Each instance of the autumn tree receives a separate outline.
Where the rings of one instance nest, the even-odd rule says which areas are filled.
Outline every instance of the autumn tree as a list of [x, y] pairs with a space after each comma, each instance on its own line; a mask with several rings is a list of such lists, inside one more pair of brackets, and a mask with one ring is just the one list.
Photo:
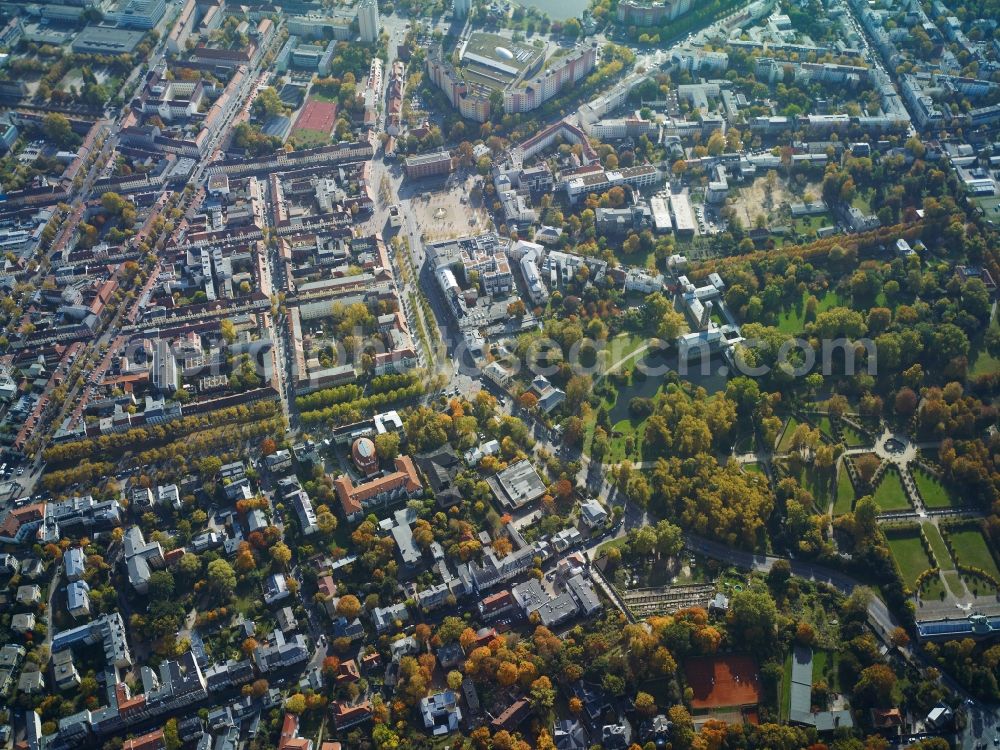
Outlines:
[[336, 607], [337, 614], [351, 620], [357, 618], [361, 611], [362, 607], [358, 598], [351, 593], [339, 598]]

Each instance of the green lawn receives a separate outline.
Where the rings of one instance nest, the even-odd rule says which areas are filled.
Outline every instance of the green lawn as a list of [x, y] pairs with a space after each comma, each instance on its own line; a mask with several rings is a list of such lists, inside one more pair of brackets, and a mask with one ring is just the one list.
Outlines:
[[320, 92], [317, 88], [311, 88], [309, 92], [309, 98], [317, 101], [331, 103], [339, 103], [339, 97]]
[[922, 526], [938, 565], [943, 570], [952, 570], [954, 567], [954, 563], [943, 539], [937, 527], [932, 522], [924, 522]]
[[762, 474], [764, 473], [759, 463], [755, 462], [751, 462], [749, 463], [744, 463], [743, 466], [744, 471], [751, 473]]
[[912, 476], [925, 505], [929, 508], [944, 508], [956, 506], [961, 504], [960, 498], [949, 488], [944, 485], [942, 481], [918, 467], [912, 470]]
[[790, 694], [792, 682], [792, 655], [790, 652], [785, 658], [780, 695], [779, 720], [787, 720], [790, 710]]
[[[991, 355], [985, 348], [983, 341], [984, 331], [982, 336], [977, 336], [973, 342], [972, 350], [970, 353], [970, 376], [977, 377], [986, 374], [994, 373], [1000, 370], [1000, 359]], [[1000, 318], [994, 317], [991, 321], [989, 328], [991, 329], [1000, 327]]]
[[889, 547], [900, 569], [903, 581], [908, 586], [912, 588], [920, 574], [933, 566], [923, 547], [921, 540], [917, 532], [906, 532], [894, 531], [888, 538]]
[[852, 205], [858, 208], [866, 214], [871, 214], [871, 206], [869, 197], [860, 191], [858, 191], [853, 200]]
[[832, 440], [834, 436], [831, 422], [828, 415], [824, 414], [820, 414], [816, 420], [817, 425], [823, 435], [831, 439]]
[[884, 474], [874, 494], [875, 501], [883, 511], [907, 510], [911, 508], [909, 503], [898, 471], [891, 467]]
[[920, 597], [924, 600], [943, 600], [946, 592], [940, 576], [929, 576], [920, 588]]
[[594, 556], [595, 560], [605, 555], [611, 548], [623, 548], [627, 541], [627, 538], [623, 536], [618, 538], [609, 540], [601, 544], [597, 549]]
[[818, 471], [813, 467], [806, 466], [799, 471], [797, 478], [801, 487], [808, 490], [812, 495], [819, 512], [826, 513], [831, 500], [831, 488], [829, 475]]
[[632, 363], [632, 354], [649, 341], [648, 336], [622, 333], [606, 341], [604, 366], [608, 367], [620, 361], [624, 360], [619, 368], [626, 367]]
[[797, 233], [806, 235], [813, 234], [821, 227], [830, 225], [834, 223], [829, 213], [824, 213], [792, 219], [791, 223], [794, 229]]
[[970, 566], [979, 568], [1000, 580], [1000, 571], [981, 531], [977, 528], [946, 529], [947, 534], [958, 557], [957, 562]]
[[856, 492], [846, 467], [842, 466], [838, 472], [837, 487], [837, 492], [833, 512], [834, 516], [844, 515], [852, 510], [854, 502], [856, 498]]
[[293, 130], [291, 134], [290, 139], [296, 146], [304, 148], [324, 146], [330, 144], [331, 140], [330, 134], [321, 131], [302, 128]]
[[[964, 588], [962, 584], [963, 579], [957, 571], [945, 571], [944, 574], [945, 581], [952, 594], [958, 597], [964, 596]], [[969, 588], [975, 594], [979, 594], [975, 589], [975, 582], [970, 582]]]
[[822, 679], [826, 682], [830, 690], [834, 692], [840, 692], [839, 675], [839, 656], [837, 652], [819, 649], [814, 650], [813, 671], [812, 679], [814, 683]]
[[[610, 448], [603, 460], [606, 463], [616, 463], [626, 459], [639, 459], [639, 444], [645, 420], [626, 419], [620, 421], [613, 426], [610, 438]], [[633, 437], [636, 443], [635, 450], [631, 453], [626, 450], [626, 442], [629, 437]]]
[[[778, 317], [777, 327], [785, 334], [795, 334], [803, 331], [805, 323], [805, 304], [809, 294], [803, 294], [798, 303], [782, 311]], [[834, 292], [827, 292], [822, 298], [818, 298], [817, 313], [823, 312], [833, 307], [844, 305], [849, 301]]]
[[861, 433], [852, 426], [848, 424], [844, 423], [841, 430], [845, 444], [849, 447], [860, 447], [869, 444], [870, 441]]
[[788, 452], [793, 434], [800, 423], [793, 415], [787, 421], [778, 443], [777, 452], [779, 453]]

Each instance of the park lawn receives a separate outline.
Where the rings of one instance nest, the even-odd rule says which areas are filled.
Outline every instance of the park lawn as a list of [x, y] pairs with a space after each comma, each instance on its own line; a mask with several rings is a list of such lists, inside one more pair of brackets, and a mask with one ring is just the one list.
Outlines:
[[620, 243], [616, 250], [615, 255], [623, 265], [637, 267], [650, 270], [655, 270], [656, 265], [655, 250], [651, 249], [647, 251], [642, 250], [641, 248], [632, 253], [625, 253]]
[[[957, 571], [945, 571], [943, 575], [948, 588], [955, 597], [959, 598], [964, 596], [963, 578]], [[970, 581], [968, 586], [974, 595], [978, 595], [978, 591], [974, 588], [976, 581]]]
[[831, 491], [829, 477], [824, 476], [813, 467], [806, 466], [802, 469], [797, 476], [800, 486], [809, 491], [813, 496], [818, 512], [825, 514], [828, 510], [831, 499]]
[[790, 695], [792, 683], [792, 654], [790, 651], [785, 659], [780, 694], [779, 720], [786, 721], [790, 712]]
[[644, 345], [649, 342], [649, 337], [636, 334], [622, 333], [608, 340], [605, 347], [605, 359], [604, 366], [608, 368], [605, 372], [611, 371], [610, 366], [622, 361], [622, 364], [616, 370], [626, 367], [631, 364], [633, 359], [632, 355]]
[[812, 679], [814, 683], [822, 680], [826, 682], [830, 690], [834, 692], [840, 692], [839, 675], [839, 656], [837, 652], [820, 649], [815, 649], [814, 654]]
[[787, 421], [778, 443], [777, 452], [779, 453], [788, 452], [792, 436], [800, 423], [793, 415]]
[[833, 511], [833, 515], [836, 516], [847, 514], [853, 509], [853, 505], [856, 498], [856, 491], [847, 468], [842, 465], [838, 473], [836, 495]]
[[[982, 337], [977, 337], [973, 342], [970, 360], [970, 376], [976, 377], [981, 375], [990, 374], [1000, 371], [1000, 359], [991, 355], [984, 346]], [[990, 323], [989, 329], [1000, 327], [1000, 318], [995, 316]]]
[[958, 562], [968, 566], [979, 568], [996, 578], [1000, 580], [1000, 571], [981, 531], [977, 528], [962, 528], [947, 531], [950, 541], [958, 556]]
[[896, 469], [890, 468], [884, 474], [874, 494], [874, 499], [882, 511], [908, 510], [912, 507], [908, 501], [899, 473]]
[[763, 470], [758, 462], [750, 462], [742, 464], [744, 471], [750, 473], [763, 474]]
[[821, 433], [832, 440], [834, 438], [832, 426], [829, 416], [821, 413], [815, 421]]
[[920, 597], [924, 600], [943, 600], [946, 592], [943, 584], [939, 575], [932, 575], [925, 580], [920, 590]]
[[[608, 453], [604, 458], [604, 463], [617, 463], [626, 459], [639, 458], [642, 429], [645, 420], [624, 419], [613, 425], [609, 442], [610, 446]], [[626, 441], [630, 436], [635, 438], [636, 444], [635, 450], [631, 453], [626, 451]]]
[[309, 89], [309, 98], [317, 101], [331, 103], [339, 103], [339, 97], [320, 92], [317, 88], [314, 87]]
[[860, 191], [858, 191], [852, 201], [852, 206], [857, 207], [866, 214], [871, 214], [871, 206], [869, 196]]
[[834, 223], [829, 213], [823, 213], [793, 219], [791, 223], [796, 233], [808, 235], [814, 233], [820, 228]]
[[920, 537], [916, 532], [902, 533], [897, 532], [888, 537], [888, 543], [891, 551], [899, 567], [904, 584], [911, 588], [922, 573], [933, 566], [923, 547]]
[[951, 489], [944, 485], [942, 481], [920, 468], [915, 468], [912, 472], [912, 476], [925, 505], [930, 508], [946, 508], [960, 505], [960, 500]]
[[606, 555], [610, 549], [615, 548], [621, 549], [627, 542], [627, 538], [624, 536], [618, 538], [609, 540], [599, 545], [594, 555], [594, 559], [596, 560]]
[[294, 130], [291, 135], [290, 140], [297, 146], [304, 148], [318, 146], [329, 145], [331, 141], [331, 135], [320, 131], [304, 128]]
[[841, 430], [845, 444], [849, 447], [860, 447], [868, 444], [869, 442], [866, 437], [852, 426], [844, 422]]
[[943, 570], [950, 570], [954, 568], [954, 563], [946, 545], [937, 527], [932, 523], [928, 521], [922, 524], [923, 531], [928, 540], [932, 551], [936, 559], [937, 565]]
[[[799, 302], [785, 309], [779, 314], [777, 326], [783, 333], [790, 334], [800, 333], [804, 329], [805, 305], [808, 295], [804, 293]], [[843, 305], [848, 302], [837, 293], [828, 291], [822, 298], [818, 298], [817, 313], [823, 312], [833, 307]]]

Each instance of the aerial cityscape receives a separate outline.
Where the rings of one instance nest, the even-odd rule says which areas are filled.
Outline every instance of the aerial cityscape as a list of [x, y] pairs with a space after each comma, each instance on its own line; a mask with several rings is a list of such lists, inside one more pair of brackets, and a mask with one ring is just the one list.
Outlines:
[[228, 3], [224, 0], [2, 0], [0, 17], [0, 750], [889, 750], [980, 750], [1000, 744], [1000, 1], [986, 0], [357, 0]]

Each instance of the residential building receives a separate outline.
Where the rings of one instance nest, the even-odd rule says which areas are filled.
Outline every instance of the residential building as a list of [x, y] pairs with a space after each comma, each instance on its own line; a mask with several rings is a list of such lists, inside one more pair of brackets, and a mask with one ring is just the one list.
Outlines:
[[53, 653], [63, 650], [102, 644], [106, 663], [119, 668], [131, 667], [132, 660], [127, 641], [125, 627], [119, 612], [105, 614], [90, 622], [69, 630], [61, 631], [53, 637], [51, 646]]
[[404, 168], [408, 179], [418, 179], [431, 176], [450, 174], [453, 168], [453, 163], [451, 155], [445, 148], [439, 151], [407, 157], [404, 161]]
[[381, 634], [389, 631], [395, 629], [397, 621], [405, 623], [409, 618], [409, 614], [405, 604], [400, 603], [385, 607], [377, 607], [372, 610], [372, 619], [378, 633]]
[[152, 569], [162, 567], [165, 563], [162, 547], [159, 542], [146, 542], [138, 526], [132, 526], [125, 533], [123, 540], [123, 551], [129, 582], [138, 593], [143, 594], [147, 592]]
[[358, 6], [357, 20], [359, 24], [360, 38], [363, 43], [370, 44], [377, 41], [381, 30], [381, 25], [378, 5], [377, 0], [361, 0]]
[[304, 738], [299, 736], [299, 717], [291, 713], [285, 713], [277, 747], [277, 750], [313, 750], [313, 743], [311, 739]]
[[429, 730], [433, 736], [442, 736], [458, 730], [462, 717], [456, 693], [450, 689], [422, 698], [420, 702], [420, 710], [425, 729]]
[[68, 581], [72, 582], [80, 580], [83, 576], [85, 572], [85, 558], [83, 549], [79, 547], [74, 547], [67, 550], [63, 556], [63, 564], [66, 577]]
[[88, 585], [85, 581], [79, 580], [69, 584], [67, 588], [67, 609], [70, 615], [76, 618], [89, 616], [91, 609], [89, 594], [90, 589]]

